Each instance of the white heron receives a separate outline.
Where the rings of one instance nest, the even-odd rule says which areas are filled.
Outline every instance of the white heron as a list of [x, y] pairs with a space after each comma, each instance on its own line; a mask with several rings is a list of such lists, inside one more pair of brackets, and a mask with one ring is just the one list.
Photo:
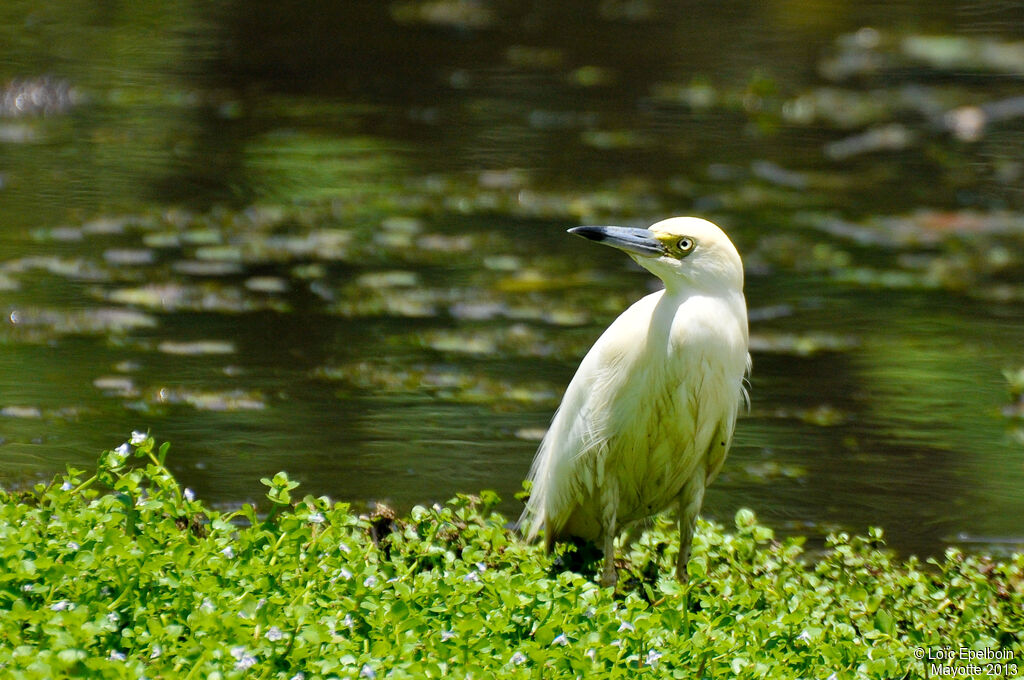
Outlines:
[[621, 314], [606, 330], [583, 359], [538, 450], [529, 475], [533, 489], [519, 523], [531, 541], [543, 530], [548, 550], [558, 538], [577, 537], [593, 541], [604, 551], [602, 585], [613, 586], [617, 579], [614, 561], [615, 539], [622, 530], [675, 504], [681, 536], [675, 575], [684, 582], [692, 538], [706, 488], [720, 470], [731, 443], [738, 410], [747, 397], [743, 382], [750, 369], [747, 314], [743, 288], [743, 266], [736, 248], [719, 226], [696, 217], [676, 217], [653, 224], [649, 229], [583, 226], [568, 232], [620, 249], [664, 282], [664, 289], [642, 298]]

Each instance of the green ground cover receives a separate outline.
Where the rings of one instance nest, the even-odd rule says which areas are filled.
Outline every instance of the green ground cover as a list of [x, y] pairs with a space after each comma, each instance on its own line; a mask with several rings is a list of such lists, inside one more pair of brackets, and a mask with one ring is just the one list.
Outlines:
[[[30, 490], [0, 491], [0, 676], [7, 678], [500, 678], [657, 677], [915, 678], [933, 676], [972, 664], [1009, 677], [1024, 671], [1024, 554], [1000, 560], [950, 549], [941, 561], [900, 560], [884, 550], [878, 529], [863, 538], [835, 535], [821, 554], [807, 555], [796, 537], [780, 541], [747, 510], [737, 513], [734, 530], [703, 522], [699, 528], [686, 586], [671, 579], [676, 538], [669, 522], [660, 519], [626, 557], [617, 592], [596, 586], [593, 563], [568, 572], [538, 547], [523, 544], [493, 509], [495, 495], [460, 496], [441, 507], [418, 507], [402, 518], [383, 511], [359, 516], [347, 504], [298, 494], [285, 473], [265, 480], [271, 511], [259, 514], [251, 505], [230, 513], [215, 511], [176, 482], [164, 463], [168, 449], [137, 433], [131, 443], [104, 453], [93, 478], [78, 470]], [[983, 657], [978, 661], [959, 657], [961, 647]]]

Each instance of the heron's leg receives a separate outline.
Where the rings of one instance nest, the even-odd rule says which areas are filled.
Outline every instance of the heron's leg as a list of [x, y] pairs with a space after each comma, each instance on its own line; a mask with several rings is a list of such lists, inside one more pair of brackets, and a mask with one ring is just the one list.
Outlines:
[[617, 582], [617, 573], [614, 560], [615, 554], [614, 544], [615, 538], [615, 533], [606, 533], [604, 537], [603, 544], [604, 564], [601, 579], [601, 585], [604, 587], [614, 587]]
[[601, 505], [603, 536], [603, 549], [604, 563], [601, 581], [603, 587], [615, 587], [617, 580], [617, 574], [614, 561], [615, 553], [615, 540], [617, 533], [617, 518], [618, 500], [617, 485], [611, 481], [601, 490]]
[[676, 576], [678, 581], [687, 582], [688, 575], [686, 567], [689, 559], [697, 517], [702, 506], [705, 488], [703, 480], [698, 477], [685, 486], [678, 498], [678, 518], [680, 534], [680, 546], [676, 566]]

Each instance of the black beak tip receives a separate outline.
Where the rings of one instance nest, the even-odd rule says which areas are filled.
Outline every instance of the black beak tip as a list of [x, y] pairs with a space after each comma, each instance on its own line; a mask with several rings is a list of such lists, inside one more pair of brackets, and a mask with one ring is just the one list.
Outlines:
[[584, 226], [579, 226], [568, 229], [567, 232], [568, 233], [583, 237], [589, 240], [596, 241], [603, 241], [606, 237], [606, 233], [600, 227]]

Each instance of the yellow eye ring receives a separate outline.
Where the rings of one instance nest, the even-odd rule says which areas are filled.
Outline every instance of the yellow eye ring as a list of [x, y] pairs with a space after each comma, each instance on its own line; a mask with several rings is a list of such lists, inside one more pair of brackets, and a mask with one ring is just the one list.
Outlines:
[[676, 248], [682, 253], [688, 253], [692, 251], [696, 245], [694, 239], [687, 237], [681, 237], [676, 243]]

